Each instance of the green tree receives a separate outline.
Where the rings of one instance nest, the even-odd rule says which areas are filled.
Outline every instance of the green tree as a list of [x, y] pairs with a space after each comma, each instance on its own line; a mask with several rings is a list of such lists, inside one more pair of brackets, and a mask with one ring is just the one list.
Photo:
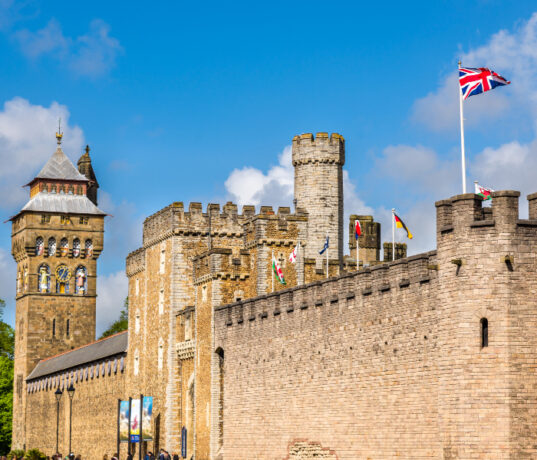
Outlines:
[[5, 307], [5, 302], [0, 298], [0, 454], [9, 452], [11, 441], [13, 402], [13, 379], [14, 375], [13, 371], [14, 341], [14, 330], [2, 320]]
[[123, 308], [120, 313], [119, 319], [113, 322], [108, 328], [108, 329], [103, 332], [100, 338], [104, 338], [117, 333], [124, 331], [128, 329], [128, 312], [129, 302], [128, 297], [126, 297]]

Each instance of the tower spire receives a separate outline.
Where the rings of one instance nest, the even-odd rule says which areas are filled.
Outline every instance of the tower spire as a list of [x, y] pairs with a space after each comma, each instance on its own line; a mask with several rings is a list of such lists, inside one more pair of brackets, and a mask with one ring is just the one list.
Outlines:
[[62, 141], [63, 134], [61, 130], [61, 116], [58, 121], [58, 130], [56, 133], [57, 145], [60, 146]]

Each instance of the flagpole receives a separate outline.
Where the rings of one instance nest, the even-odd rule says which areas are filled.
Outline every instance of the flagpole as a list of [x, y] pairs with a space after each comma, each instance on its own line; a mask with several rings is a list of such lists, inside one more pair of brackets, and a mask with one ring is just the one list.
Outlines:
[[[458, 90], [459, 94], [460, 110], [460, 119], [461, 141], [461, 160], [462, 178], [462, 182], [463, 194], [467, 193], [466, 192], [466, 183], [465, 150], [464, 127], [463, 104], [463, 100], [462, 93], [460, 89], [460, 84]], [[458, 64], [459, 70], [461, 67], [461, 63], [459, 60]]]
[[274, 251], [272, 250], [271, 268], [272, 280], [272, 292], [274, 292]]
[[[357, 266], [357, 270], [359, 270], [359, 237], [356, 237], [356, 256]], [[355, 227], [354, 232], [355, 230], [355, 237], [356, 235], [356, 220], [355, 223]]]
[[[327, 246], [326, 253], [326, 277], [328, 280], [329, 276], [329, 259], [328, 252], [329, 254], [329, 249]], [[327, 235], [327, 242], [328, 240], [328, 233]]]
[[392, 261], [395, 261], [395, 210], [396, 209], [392, 208]]
[[303, 271], [303, 263], [302, 266], [302, 271], [300, 268], [300, 261], [299, 254], [301, 254], [300, 247], [300, 240], [298, 240], [297, 247], [296, 262], [297, 268], [296, 272], [297, 278], [297, 285], [302, 285], [301, 274], [298, 273]]

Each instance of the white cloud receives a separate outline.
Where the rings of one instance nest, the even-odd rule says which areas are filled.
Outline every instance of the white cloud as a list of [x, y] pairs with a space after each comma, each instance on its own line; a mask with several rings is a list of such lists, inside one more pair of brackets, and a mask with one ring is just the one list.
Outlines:
[[122, 51], [122, 47], [117, 39], [109, 35], [110, 26], [103, 21], [98, 19], [91, 21], [88, 34], [73, 38], [65, 36], [58, 21], [51, 19], [45, 27], [34, 32], [26, 29], [18, 31], [14, 35], [20, 46], [22, 51], [28, 58], [35, 59], [45, 55], [48, 55], [64, 64], [72, 73], [78, 76], [98, 77], [107, 73], [115, 64], [117, 57]]
[[252, 205], [262, 205], [269, 204], [275, 206], [288, 206], [292, 205], [293, 195], [294, 173], [292, 165], [292, 150], [291, 146], [286, 146], [278, 158], [279, 162], [277, 166], [272, 166], [266, 174], [260, 170], [252, 167], [245, 167], [241, 169], [236, 169], [231, 172], [225, 183], [226, 190], [234, 201], [240, 206], [247, 204]]
[[123, 307], [124, 301], [128, 294], [128, 280], [124, 271], [123, 270], [107, 275], [99, 275], [97, 282], [97, 329], [97, 338], [102, 332], [107, 329], [110, 324], [119, 318], [120, 311]]
[[[421, 194], [426, 193], [430, 199], [439, 199], [457, 192], [456, 186], [460, 172], [460, 166], [457, 160], [447, 161], [441, 159], [433, 149], [419, 145], [415, 146], [405, 145], [386, 146], [375, 162], [375, 171], [381, 180], [389, 179], [393, 183], [397, 184], [395, 188], [404, 189], [406, 194]], [[455, 152], [452, 158], [458, 158]]]
[[31, 104], [28, 100], [17, 97], [5, 103], [3, 108], [0, 112], [0, 165], [0, 194], [3, 198], [0, 204], [0, 208], [12, 210], [14, 206], [21, 206], [28, 197], [28, 192], [21, 187], [30, 181], [53, 153], [56, 147], [55, 130], [57, 130], [58, 118], [62, 118], [62, 128], [64, 132], [63, 145], [64, 152], [73, 159], [81, 153], [84, 139], [82, 130], [77, 126], [73, 126], [69, 124], [70, 113], [66, 106], [54, 102], [48, 107]]

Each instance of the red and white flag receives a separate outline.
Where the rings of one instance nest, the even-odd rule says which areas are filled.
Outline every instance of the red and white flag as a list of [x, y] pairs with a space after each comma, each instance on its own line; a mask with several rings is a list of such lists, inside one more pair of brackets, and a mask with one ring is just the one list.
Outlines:
[[355, 239], [358, 240], [358, 237], [361, 236], [362, 230], [361, 231], [361, 226], [359, 220], [355, 220]]
[[299, 244], [298, 243], [290, 254], [289, 257], [289, 262], [294, 264], [295, 262], [296, 264], [298, 251]]

